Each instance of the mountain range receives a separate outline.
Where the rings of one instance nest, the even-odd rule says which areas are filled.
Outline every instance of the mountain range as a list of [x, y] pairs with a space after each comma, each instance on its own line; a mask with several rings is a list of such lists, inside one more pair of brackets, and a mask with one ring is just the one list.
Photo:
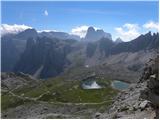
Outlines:
[[74, 118], [81, 119], [92, 118], [113, 118], [111, 119], [120, 118], [129, 118], [133, 119], [140, 118], [158, 118], [159, 113], [159, 84], [158, 73], [159, 69], [158, 67], [159, 61], [158, 57], [159, 39], [159, 33], [153, 33], [149, 32], [138, 37], [128, 42], [124, 42], [119, 38], [113, 42], [111, 35], [101, 30], [96, 30], [92, 27], [89, 27], [86, 36], [83, 38], [78, 38], [75, 36], [62, 32], [38, 32], [34, 29], [28, 29], [17, 34], [7, 34], [2, 36], [1, 41], [2, 50], [1, 54], [2, 58], [2, 71], [1, 79], [2, 93], [1, 97], [2, 118], [37, 118], [45, 119]]
[[[100, 72], [109, 75], [111, 71], [115, 77], [115, 78], [119, 78], [126, 79], [129, 77], [133, 78], [137, 78], [138, 74], [138, 70], [142, 70], [144, 63], [150, 58], [148, 57], [153, 56], [158, 49], [159, 37], [159, 33], [154, 33], [153, 35], [149, 32], [143, 35], [141, 35], [135, 39], [128, 42], [124, 42], [119, 38], [115, 41], [112, 40], [111, 34], [107, 33], [102, 30], [96, 30], [92, 27], [89, 27], [86, 36], [80, 40], [81, 39], [77, 36], [62, 32], [38, 32], [34, 29], [28, 29], [19, 33], [14, 35], [12, 34], [7, 34], [1, 37], [2, 43], [2, 72], [22, 72], [33, 75], [33, 76], [43, 78], [55, 77], [56, 76], [65, 73], [69, 69], [77, 66], [77, 68], [82, 68], [87, 65], [91, 69], [95, 69], [94, 73], [95, 72]], [[122, 76], [120, 71], [125, 72], [126, 76]], [[124, 61], [123, 57], [124, 58], [128, 58], [128, 61]], [[99, 70], [100, 66], [104, 68]], [[124, 66], [120, 69], [120, 66]]]

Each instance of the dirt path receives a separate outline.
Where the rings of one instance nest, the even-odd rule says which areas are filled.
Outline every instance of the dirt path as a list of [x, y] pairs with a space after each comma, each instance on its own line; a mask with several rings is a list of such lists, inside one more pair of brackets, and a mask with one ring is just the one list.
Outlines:
[[113, 100], [110, 100], [96, 103], [70, 103], [56, 102], [48, 102], [37, 100], [40, 98], [44, 95], [48, 93], [48, 91], [35, 98], [30, 97], [26, 97], [17, 95], [10, 91], [8, 93], [12, 95], [13, 97], [17, 97], [17, 98], [25, 100], [36, 101], [40, 103], [48, 103], [62, 105], [78, 105], [76, 106], [81, 105], [99, 105], [104, 104], [109, 102], [113, 102]]

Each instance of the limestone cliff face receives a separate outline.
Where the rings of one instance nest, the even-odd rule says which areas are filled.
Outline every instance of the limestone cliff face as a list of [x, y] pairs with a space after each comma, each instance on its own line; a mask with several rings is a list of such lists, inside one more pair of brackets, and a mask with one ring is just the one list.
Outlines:
[[31, 39], [28, 39], [27, 42], [26, 48], [24, 52], [21, 56], [19, 60], [15, 66], [14, 71], [17, 72], [22, 72], [24, 73], [33, 75], [38, 72], [38, 77], [43, 78], [54, 77], [58, 75], [62, 72], [63, 72], [65, 65], [68, 65], [69, 63], [66, 57], [66, 56], [71, 50], [71, 42], [70, 44], [68, 39], [68, 41], [65, 41], [57, 39], [52, 39], [45, 37], [41, 38], [37, 38], [35, 42]]
[[159, 60], [158, 56], [154, 59], [149, 59], [151, 60], [147, 63], [143, 73], [138, 83], [134, 84], [131, 84], [129, 88], [125, 91], [122, 91], [116, 98], [114, 102], [110, 107], [108, 111], [103, 113], [98, 116], [100, 118], [115, 118], [136, 119], [140, 119], [149, 118], [147, 119], [159, 118], [159, 76]]
[[157, 115], [159, 115], [158, 111], [159, 113], [159, 59], [158, 55], [155, 59], [151, 59], [146, 65], [146, 67], [143, 74], [142, 75], [141, 80], [140, 78], [140, 82], [147, 82], [147, 88], [145, 90], [141, 92], [141, 98], [145, 99], [151, 102], [156, 112], [156, 118], [160, 117]]

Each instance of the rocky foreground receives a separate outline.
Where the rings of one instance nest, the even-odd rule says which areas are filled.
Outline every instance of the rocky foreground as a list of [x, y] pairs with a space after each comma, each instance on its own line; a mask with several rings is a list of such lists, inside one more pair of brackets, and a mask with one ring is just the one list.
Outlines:
[[98, 113], [98, 111], [95, 115], [96, 118], [117, 118], [124, 119], [122, 118], [129, 119], [142, 119], [146, 118], [151, 119], [155, 118], [158, 119], [159, 117], [159, 74], [159, 61], [158, 56], [153, 60], [151, 60], [147, 63], [141, 78], [138, 83], [134, 84], [131, 85], [130, 88], [125, 91], [124, 91], [117, 96], [114, 103], [111, 105], [108, 111], [103, 113]]

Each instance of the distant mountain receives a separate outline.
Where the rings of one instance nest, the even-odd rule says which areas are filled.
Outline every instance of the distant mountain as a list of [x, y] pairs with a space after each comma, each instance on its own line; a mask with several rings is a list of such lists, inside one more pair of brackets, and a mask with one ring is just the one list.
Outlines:
[[[16, 34], [6, 34], [1, 37], [2, 45], [1, 43], [2, 51], [2, 71], [5, 72], [9, 71], [13, 71], [13, 67], [19, 58], [26, 48], [27, 40], [31, 38], [35, 40], [38, 37], [47, 37], [51, 39], [56, 39], [54, 38], [65, 40], [71, 39], [80, 40], [80, 37], [73, 35], [67, 34], [69, 33], [59, 32], [45, 32], [39, 33], [34, 29], [27, 29], [23, 31]], [[12, 53], [14, 54], [11, 54]]]
[[127, 42], [123, 42], [119, 44], [113, 46], [112, 49], [112, 54], [117, 54], [123, 52], [136, 52], [142, 50], [158, 49], [159, 45], [159, 33], [151, 35], [151, 32], [146, 33], [148, 34], [142, 35], [141, 35], [135, 39], [131, 41]]
[[6, 35], [2, 36], [2, 39], [9, 39], [7, 38], [12, 39], [13, 43], [14, 43], [17, 50], [21, 53], [24, 51], [26, 44], [27, 39], [32, 38], [34, 38], [35, 39], [38, 35], [37, 31], [34, 29], [27, 29], [17, 34], [12, 34], [14, 35], [8, 34], [4, 34]]
[[[24, 31], [14, 35], [10, 34], [2, 36], [1, 40], [2, 54], [2, 72], [6, 72], [10, 71], [27, 73], [39, 77], [44, 78], [53, 77], [63, 73], [64, 69], [71, 65], [75, 65], [84, 66], [85, 64], [88, 66], [93, 66], [108, 62], [110, 64], [114, 63], [114, 68], [119, 70], [119, 64], [121, 67], [126, 65], [127, 70], [135, 70], [140, 69], [136, 67], [143, 66], [141, 60], [137, 61], [136, 60], [132, 61], [135, 56], [139, 57], [141, 55], [146, 55], [147, 60], [154, 52], [149, 52], [145, 54], [145, 50], [146, 51], [158, 50], [159, 46], [159, 33], [154, 33], [152, 36], [151, 31], [144, 35], [141, 35], [135, 39], [131, 41], [127, 42], [123, 42], [119, 39], [117, 39], [117, 42], [112, 41], [111, 35], [108, 33], [106, 33], [102, 30], [95, 30], [93, 27], [89, 27], [85, 38], [84, 39], [88, 42], [76, 41], [78, 40], [77, 36], [71, 35], [67, 33], [61, 32], [45, 32], [39, 33], [34, 29], [28, 29]], [[134, 65], [128, 66], [124, 63], [122, 58], [129, 57], [127, 56], [131, 56], [129, 60], [130, 61], [134, 62]], [[131, 53], [137, 53], [134, 55]], [[117, 61], [115, 65], [114, 62]], [[118, 57], [121, 56], [121, 58]]]
[[47, 37], [53, 39], [51, 38], [55, 38], [65, 40], [69, 39], [80, 40], [80, 37], [75, 35], [73, 35], [63, 32], [40, 32], [40, 33], [38, 32], [34, 29], [27, 29], [23, 31], [16, 34], [6, 34], [1, 37], [5, 39], [6, 39], [10, 36], [13, 36], [10, 38], [12, 38], [14, 43], [15, 43], [17, 49], [21, 52], [23, 52], [25, 48], [27, 39], [31, 38], [36, 39], [38, 37]]
[[45, 36], [51, 38], [55, 38], [65, 40], [67, 39], [71, 39], [80, 40], [80, 37], [76, 35], [71, 35], [67, 33], [63, 32], [55, 32], [51, 31], [53, 32], [43, 32], [39, 33], [40, 38], [41, 37]]
[[15, 35], [15, 39], [27, 40], [29, 38], [36, 38], [38, 35], [37, 31], [34, 29], [27, 29]]
[[107, 33], [100, 29], [95, 30], [93, 27], [89, 27], [87, 31], [86, 36], [85, 35], [84, 41], [90, 41], [88, 42], [100, 40], [102, 38], [107, 38], [111, 40], [112, 40], [112, 37], [110, 33]]
[[146, 62], [151, 58], [155, 57], [158, 51], [159, 45], [159, 34], [157, 33], [152, 35], [149, 31], [149, 33], [142, 35], [135, 39], [129, 42], [123, 42], [118, 44], [109, 39], [105, 38], [102, 38], [101, 40], [94, 42], [88, 43], [86, 47], [86, 56], [84, 65], [85, 65], [89, 66], [92, 70], [95, 66], [95, 72], [98, 74], [103, 74], [111, 78], [112, 79], [120, 79], [125, 80], [129, 82], [136, 82]]
[[120, 37], [116, 39], [115, 42], [117, 44], [124, 42], [123, 41]]
[[[96, 48], [99, 48], [100, 53], [103, 54], [104, 52], [105, 56], [116, 54], [118, 54], [124, 52], [136, 52], [142, 50], [158, 49], [159, 39], [159, 33], [151, 35], [151, 32], [146, 33], [148, 34], [142, 35], [141, 35], [135, 39], [131, 41], [127, 42], [121, 42], [118, 44], [107, 38], [103, 38], [98, 41], [94, 43], [89, 43], [87, 47], [87, 51], [85, 52], [87, 52], [87, 56], [90, 56], [91, 58], [91, 55], [88, 55], [88, 53], [91, 53], [90, 51], [97, 51], [96, 50]], [[94, 53], [92, 52], [92, 56]]]
[[6, 34], [1, 37], [1, 41], [2, 45], [1, 43], [2, 51], [2, 69], [0, 69], [4, 72], [11, 71], [13, 71], [13, 68], [15, 64], [20, 57], [23, 52], [24, 52], [26, 45], [26, 43], [27, 39], [31, 38], [35, 38], [34, 39], [38, 36], [38, 34], [35, 29], [29, 29], [25, 30], [17, 34]]

